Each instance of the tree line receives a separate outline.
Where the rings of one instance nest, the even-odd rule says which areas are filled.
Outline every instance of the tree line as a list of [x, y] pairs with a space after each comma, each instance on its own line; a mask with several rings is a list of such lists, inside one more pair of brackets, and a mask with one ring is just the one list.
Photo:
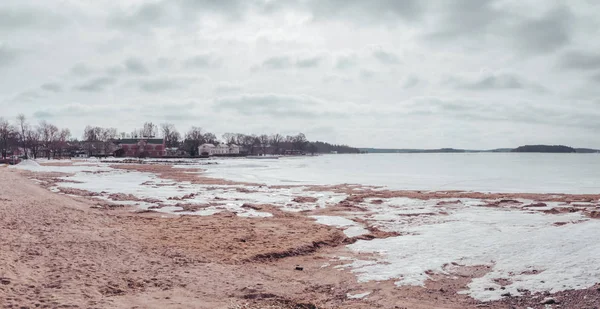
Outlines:
[[239, 145], [243, 154], [286, 154], [327, 153], [331, 152], [346, 153], [359, 153], [358, 149], [343, 145], [334, 145], [324, 142], [310, 142], [302, 132], [295, 135], [228, 133], [222, 134], [220, 141], [216, 135], [210, 132], [205, 132], [202, 128], [193, 126], [182, 135], [171, 122], [158, 125], [148, 121], [141, 127], [130, 132], [121, 132], [117, 129], [86, 125], [81, 139], [72, 137], [69, 129], [58, 127], [45, 121], [41, 121], [37, 124], [33, 125], [28, 122], [25, 116], [20, 114], [13, 123], [0, 116], [0, 154], [3, 159], [14, 153], [24, 152], [24, 156], [36, 158], [41, 157], [54, 158], [72, 155], [76, 152], [85, 152], [91, 156], [100, 154], [109, 155], [113, 153], [117, 144], [126, 139], [146, 139], [159, 138], [164, 139], [165, 147], [169, 149], [176, 149], [178, 153], [183, 153], [188, 156], [199, 156], [198, 147], [207, 143], [215, 145], [222, 143], [229, 145]]
[[0, 153], [2, 158], [5, 159], [9, 153], [20, 147], [27, 150], [27, 153], [34, 157], [43, 157], [51, 158], [63, 153], [71, 140], [71, 134], [69, 129], [65, 128], [60, 128], [45, 121], [41, 121], [35, 126], [28, 123], [24, 115], [19, 115], [14, 125], [0, 116]]

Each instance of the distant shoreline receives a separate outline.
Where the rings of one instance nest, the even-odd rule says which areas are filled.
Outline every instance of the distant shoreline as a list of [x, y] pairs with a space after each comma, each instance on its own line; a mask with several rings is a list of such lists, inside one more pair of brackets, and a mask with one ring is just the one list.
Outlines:
[[515, 148], [501, 148], [485, 150], [463, 149], [448, 148], [432, 149], [394, 149], [372, 148], [359, 148], [362, 153], [600, 153], [600, 149], [584, 148], [576, 148], [560, 145], [526, 145]]

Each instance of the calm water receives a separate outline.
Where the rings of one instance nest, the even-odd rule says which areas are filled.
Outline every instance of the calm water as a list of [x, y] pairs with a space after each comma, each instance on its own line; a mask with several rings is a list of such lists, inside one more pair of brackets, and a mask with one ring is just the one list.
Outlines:
[[506, 153], [474, 153], [472, 154], [377, 154], [355, 155], [327, 155], [316, 157], [305, 157], [283, 158], [276, 160], [230, 159], [219, 160], [219, 165], [209, 166], [208, 171], [211, 175], [233, 180], [257, 182], [269, 184], [332, 184], [351, 183], [373, 185], [381, 185], [396, 189], [437, 190], [469, 190], [489, 192], [529, 192], [552, 193], [600, 193], [600, 154], [528, 154]]

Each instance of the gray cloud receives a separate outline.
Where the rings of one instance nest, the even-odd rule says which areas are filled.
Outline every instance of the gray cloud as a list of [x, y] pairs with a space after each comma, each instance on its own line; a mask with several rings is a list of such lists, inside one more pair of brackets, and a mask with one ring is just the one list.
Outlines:
[[144, 3], [137, 7], [129, 11], [124, 11], [116, 13], [109, 19], [109, 24], [116, 27], [127, 29], [147, 26], [148, 27], [153, 27], [158, 25], [162, 22], [165, 22], [169, 14], [169, 7], [167, 2], [162, 1], [160, 2]]
[[313, 15], [316, 21], [334, 18], [339, 18], [347, 20], [355, 20], [360, 22], [379, 23], [383, 21], [391, 21], [396, 22], [400, 20], [407, 20], [411, 21], [420, 18], [425, 9], [423, 1], [415, 0], [405, 0], [401, 1], [391, 0], [373, 0], [369, 1], [357, 0], [330, 0], [326, 1], [320, 0], [311, 0], [304, 2], [306, 7]]
[[[243, 18], [249, 9], [256, 8], [266, 12], [267, 5], [263, 1], [247, 0], [249, 1], [235, 0], [222, 0], [218, 1], [212, 0], [163, 0], [158, 2], [145, 3], [127, 10], [114, 13], [109, 20], [109, 25], [126, 30], [132, 29], [140, 31], [146, 31], [150, 28], [161, 26], [171, 27], [177, 24], [193, 22], [204, 14], [218, 14], [231, 20], [238, 20]], [[268, 6], [274, 8], [276, 6]]]
[[307, 58], [297, 60], [296, 63], [296, 67], [301, 68], [314, 68], [319, 66], [322, 60], [322, 58], [318, 56]]
[[399, 57], [393, 53], [384, 51], [385, 50], [377, 50], [373, 52], [373, 56], [380, 62], [383, 64], [388, 65], [393, 65], [401, 63]]
[[230, 110], [246, 116], [263, 115], [275, 117], [298, 118], [312, 118], [327, 115], [331, 117], [335, 117], [337, 113], [319, 111], [319, 107], [325, 103], [321, 100], [313, 97], [302, 95], [261, 94], [246, 94], [238, 96], [219, 98], [214, 101], [213, 108], [216, 111], [221, 111]]
[[600, 69], [600, 52], [576, 51], [569, 51], [562, 55], [560, 59], [560, 64], [563, 68], [579, 70], [591, 70]]
[[417, 86], [421, 81], [420, 80], [417, 76], [413, 75], [412, 75], [407, 78], [404, 81], [402, 85], [403, 88], [406, 89], [413, 88]]
[[171, 67], [171, 66], [173, 63], [173, 61], [171, 59], [163, 57], [161, 57], [157, 59], [156, 62], [157, 67], [163, 69]]
[[477, 91], [498, 90], [510, 90], [527, 89], [539, 92], [547, 92], [546, 88], [538, 84], [527, 81], [515, 74], [507, 73], [500, 73], [498, 74], [492, 74], [481, 77], [475, 80], [468, 81], [461, 78], [450, 78], [446, 83], [457, 88], [461, 89]]
[[572, 24], [573, 16], [570, 10], [563, 6], [550, 11], [545, 15], [538, 19], [527, 20], [517, 27], [514, 37], [517, 39], [518, 46], [529, 51], [541, 53], [550, 52], [554, 51], [568, 44], [571, 39]]
[[343, 70], [351, 68], [356, 66], [358, 62], [356, 55], [339, 55], [336, 60], [335, 67], [336, 69]]
[[218, 94], [228, 94], [237, 93], [243, 90], [243, 88], [241, 85], [234, 83], [220, 83], [214, 88], [214, 92]]
[[62, 90], [62, 86], [58, 83], [46, 83], [40, 86], [44, 90], [51, 92], [61, 92]]
[[495, 0], [457, 0], [452, 2], [448, 1], [443, 2], [441, 10], [443, 14], [439, 19], [435, 30], [427, 36], [430, 39], [454, 39], [452, 38], [471, 36], [475, 34], [484, 33], [491, 28], [497, 23], [507, 18], [507, 14], [494, 7]]
[[556, 7], [547, 11], [543, 16], [530, 18], [523, 14], [518, 14], [502, 5], [501, 1], [495, 0], [458, 0], [450, 2], [446, 1], [441, 7], [441, 16], [433, 19], [435, 25], [433, 30], [424, 36], [427, 42], [440, 42], [456, 44], [456, 40], [469, 43], [469, 47], [474, 49], [481, 48], [484, 41], [494, 44], [504, 42], [510, 46], [516, 47], [519, 53], [546, 53], [553, 52], [571, 43], [571, 37], [575, 18], [569, 8], [565, 6]]
[[33, 113], [33, 115], [34, 117], [40, 119], [46, 119], [54, 117], [55, 115], [49, 112], [45, 111], [37, 111]]
[[269, 58], [262, 62], [261, 67], [265, 69], [276, 70], [285, 69], [291, 67], [292, 63], [291, 59], [287, 56], [276, 56], [278, 57], [273, 57]]
[[9, 100], [14, 103], [33, 102], [43, 97], [41, 94], [36, 91], [30, 90], [26, 91], [17, 94], [13, 99]]
[[406, 107], [411, 115], [432, 117], [441, 116], [453, 120], [497, 122], [516, 124], [560, 126], [595, 130], [600, 129], [600, 123], [596, 122], [600, 114], [599, 109], [593, 104], [563, 104], [550, 107], [543, 103], [538, 104], [519, 100], [509, 103], [492, 100], [485, 102], [469, 99], [457, 99], [433, 97], [416, 98]]
[[141, 81], [139, 83], [139, 89], [144, 92], [153, 93], [163, 92], [181, 88], [185, 87], [185, 83], [179, 80], [165, 77], [166, 78], [159, 78]]
[[17, 59], [19, 55], [19, 51], [10, 47], [5, 44], [0, 43], [0, 67], [3, 66], [12, 64]]
[[285, 55], [287, 56], [275, 56], [265, 59], [260, 65], [253, 68], [255, 70], [259, 69], [270, 70], [281, 70], [293, 68], [306, 69], [311, 68], [315, 68], [319, 66], [323, 58], [321, 56], [317, 56], [307, 57], [295, 59], [293, 57]]
[[112, 77], [99, 77], [90, 80], [80, 85], [74, 87], [75, 90], [86, 92], [102, 92], [108, 87], [116, 83], [116, 79]]
[[93, 69], [82, 63], [79, 63], [75, 65], [70, 69], [70, 73], [76, 76], [82, 77], [86, 77], [90, 75], [93, 71]]
[[28, 7], [2, 7], [0, 10], [0, 31], [33, 30], [49, 30], [54, 29], [63, 25], [65, 21], [62, 17], [46, 10], [41, 10]]
[[221, 66], [221, 61], [212, 55], [210, 54], [200, 54], [202, 55], [197, 55], [189, 58], [184, 61], [183, 64], [184, 67], [201, 68], [216, 68]]
[[176, 23], [187, 23], [196, 21], [202, 16], [208, 14], [216, 14], [230, 21], [243, 21], [248, 13], [252, 11], [264, 14], [271, 14], [288, 10], [309, 12], [315, 21], [328, 20], [334, 18], [343, 20], [372, 23], [389, 22], [397, 22], [401, 20], [413, 21], [421, 17], [425, 10], [425, 6], [421, 0], [405, 0], [401, 1], [389, 0], [372, 0], [368, 2], [360, 0], [305, 0], [301, 1], [295, 0], [274, 1], [252, 0], [176, 0], [168, 1], [164, 0], [156, 2], [142, 4], [127, 10], [115, 12], [108, 21], [110, 25], [123, 29], [133, 29], [145, 31], [150, 27], [165, 26], [172, 26]]
[[146, 75], [150, 73], [148, 69], [145, 65], [142, 60], [137, 58], [132, 57], [125, 60], [124, 64], [127, 71], [133, 74], [142, 75]]

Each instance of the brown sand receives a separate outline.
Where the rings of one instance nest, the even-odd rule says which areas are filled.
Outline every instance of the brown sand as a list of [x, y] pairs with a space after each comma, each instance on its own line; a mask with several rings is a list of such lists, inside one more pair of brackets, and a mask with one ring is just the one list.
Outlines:
[[[23, 177], [19, 171], [0, 168], [0, 177], [9, 184], [0, 187], [0, 308], [235, 308], [244, 304], [258, 308], [273, 303], [282, 303], [287, 308], [300, 308], [295, 304], [318, 304], [318, 308], [352, 308], [383, 307], [382, 303], [415, 304], [411, 308], [462, 308], [461, 304], [438, 305], [425, 294], [422, 300], [399, 298], [395, 300], [371, 301], [348, 300], [345, 295], [356, 290], [394, 289], [391, 282], [360, 285], [352, 274], [320, 266], [336, 255], [345, 254], [343, 245], [347, 240], [338, 229], [316, 224], [308, 218], [291, 214], [259, 219], [240, 218], [228, 213], [205, 217], [196, 216], [166, 217], [150, 213], [136, 214], [123, 207], [108, 212], [100, 209], [91, 200], [52, 193]], [[302, 265], [303, 270], [296, 270], [296, 265]]]
[[[396, 287], [392, 281], [357, 283], [353, 274], [332, 267], [346, 262], [335, 260], [334, 256], [352, 256], [343, 246], [356, 240], [347, 238], [337, 229], [317, 224], [302, 214], [284, 213], [269, 205], [247, 205], [275, 214], [272, 218], [241, 218], [227, 212], [211, 216], [167, 216], [155, 213], [134, 213], [131, 208], [92, 200], [83, 192], [84, 197], [73, 197], [52, 193], [25, 178], [29, 173], [0, 168], [0, 177], [5, 185], [0, 187], [0, 308], [330, 308], [409, 308], [414, 309], [437, 308], [542, 308], [539, 294], [524, 298], [508, 297], [504, 301], [482, 304], [456, 292], [465, 289], [472, 278], [484, 275], [490, 268], [454, 265], [447, 270], [458, 279], [434, 274], [424, 287]], [[600, 297], [596, 288], [563, 292], [556, 295], [564, 308], [590, 308]], [[176, 171], [169, 167], [149, 167], [165, 178], [212, 184], [223, 184], [187, 171]], [[357, 195], [339, 204], [340, 209], [348, 208], [370, 196]], [[371, 233], [361, 239], [396, 236], [371, 228]], [[346, 293], [355, 294], [372, 291], [366, 300], [347, 299]], [[149, 172], [148, 165], [126, 167]], [[57, 175], [46, 175], [49, 183]], [[332, 266], [323, 268], [324, 263]]]

